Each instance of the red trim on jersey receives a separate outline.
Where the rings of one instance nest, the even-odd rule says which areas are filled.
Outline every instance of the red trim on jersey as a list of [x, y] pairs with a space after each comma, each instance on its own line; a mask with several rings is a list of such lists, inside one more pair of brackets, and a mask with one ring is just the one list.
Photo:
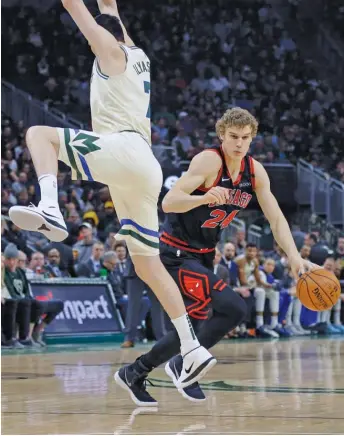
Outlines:
[[222, 282], [223, 284], [223, 280], [221, 279], [217, 282], [216, 283], [213, 288], [214, 289], [216, 289]]
[[[242, 177], [243, 172], [244, 174], [245, 166], [245, 159], [244, 157], [241, 161], [241, 164], [240, 171], [237, 178], [233, 183], [233, 187], [234, 186], [238, 185], [241, 181]], [[227, 172], [230, 177], [230, 174], [227, 167]]]
[[255, 176], [254, 165], [253, 157], [249, 156], [249, 166], [251, 179], [252, 189], [255, 190], [256, 184]]
[[[242, 158], [241, 163], [240, 170], [236, 180], [234, 181], [232, 180], [234, 186], [238, 185], [241, 181], [242, 175], [245, 169], [245, 158], [246, 157]], [[224, 162], [225, 162], [226, 170], [227, 175], [232, 179], [231, 175], [228, 169], [225, 159], [225, 155], [222, 144], [221, 145], [221, 151]]]
[[166, 244], [182, 250], [185, 251], [195, 253], [204, 254], [209, 253], [215, 251], [215, 248], [211, 248], [195, 249], [189, 248], [179, 244], [173, 242], [167, 239], [163, 236], [161, 236], [160, 239], [160, 241]]
[[[207, 188], [202, 185], [197, 188], [197, 190], [199, 190], [203, 192], [207, 192], [213, 187], [217, 186], [218, 182], [221, 177], [223, 169], [223, 164], [222, 164], [220, 169], [219, 170], [217, 177], [213, 184], [208, 188]], [[211, 151], [217, 153], [221, 159], [222, 161], [222, 157], [220, 152], [216, 149], [208, 149], [204, 151]]]
[[163, 232], [162, 235], [163, 236], [172, 240], [173, 241], [182, 245], [188, 246], [189, 244], [177, 238], [172, 236], [165, 232]]
[[221, 291], [219, 292], [223, 291], [223, 289], [228, 285], [225, 283], [223, 283], [223, 285], [219, 287], [218, 291]]

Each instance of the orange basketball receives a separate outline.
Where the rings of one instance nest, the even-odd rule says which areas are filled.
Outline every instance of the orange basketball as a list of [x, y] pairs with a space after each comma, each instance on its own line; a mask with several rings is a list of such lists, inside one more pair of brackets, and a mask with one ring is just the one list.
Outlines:
[[333, 273], [323, 269], [318, 269], [311, 272], [307, 272], [302, 275], [297, 282], [296, 291], [297, 296], [304, 306], [313, 311], [324, 311], [333, 307], [339, 299], [341, 292], [341, 287], [339, 282]]

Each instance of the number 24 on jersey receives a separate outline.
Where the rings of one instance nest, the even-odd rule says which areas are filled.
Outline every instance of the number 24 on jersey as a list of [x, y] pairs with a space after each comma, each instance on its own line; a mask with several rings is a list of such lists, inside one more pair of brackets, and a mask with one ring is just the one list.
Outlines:
[[235, 210], [228, 214], [224, 211], [220, 209], [214, 209], [210, 214], [211, 218], [207, 220], [203, 223], [201, 227], [204, 228], [215, 228], [219, 226], [220, 224], [220, 228], [223, 229], [227, 227], [232, 221], [234, 218], [239, 212], [239, 210]]

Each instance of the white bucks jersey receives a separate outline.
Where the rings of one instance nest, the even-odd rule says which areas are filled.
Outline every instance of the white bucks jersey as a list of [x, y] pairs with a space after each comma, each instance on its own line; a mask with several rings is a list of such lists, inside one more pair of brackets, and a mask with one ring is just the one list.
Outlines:
[[91, 94], [90, 98], [92, 121], [92, 128], [95, 133], [106, 134], [129, 130], [135, 131], [143, 135], [146, 140], [151, 144], [150, 105], [150, 62], [143, 50], [137, 47], [133, 47], [121, 46], [126, 55], [127, 63], [126, 69], [124, 73], [108, 77], [102, 72], [96, 58], [93, 66], [91, 82]]

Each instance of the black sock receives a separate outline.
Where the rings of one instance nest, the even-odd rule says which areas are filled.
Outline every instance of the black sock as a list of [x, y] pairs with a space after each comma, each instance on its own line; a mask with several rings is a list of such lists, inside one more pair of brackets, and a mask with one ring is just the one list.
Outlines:
[[154, 369], [154, 365], [150, 362], [149, 358], [146, 357], [146, 355], [142, 355], [135, 362], [138, 367], [146, 370], [146, 372], [150, 372]]
[[174, 356], [180, 352], [180, 343], [177, 331], [173, 330], [168, 332], [165, 336], [158, 341], [156, 343], [149, 352], [141, 356], [140, 359], [144, 366], [150, 368], [150, 372], [154, 368], [164, 363]]

